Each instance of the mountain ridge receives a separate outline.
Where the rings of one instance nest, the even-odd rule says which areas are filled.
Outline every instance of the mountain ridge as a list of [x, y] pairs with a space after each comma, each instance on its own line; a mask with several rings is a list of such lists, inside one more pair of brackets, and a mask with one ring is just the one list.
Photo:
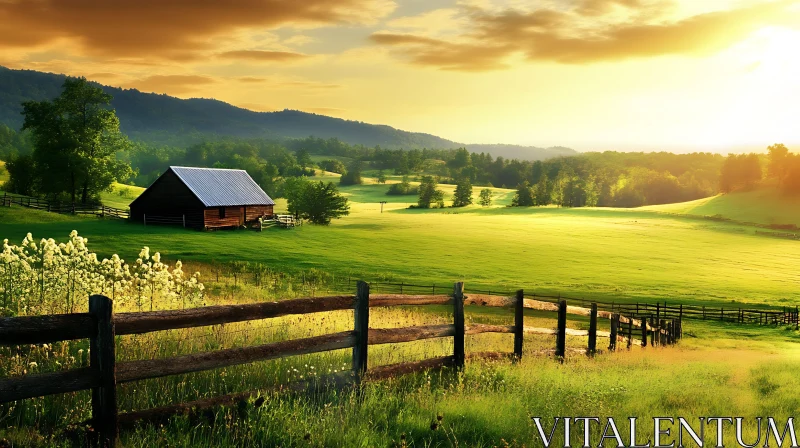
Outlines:
[[[362, 122], [289, 109], [273, 112], [254, 111], [211, 98], [195, 98], [183, 99], [163, 94], [149, 93], [105, 85], [91, 81], [113, 96], [112, 105], [120, 119], [122, 130], [133, 139], [156, 144], [185, 144], [218, 137], [265, 138], [301, 138], [312, 136], [323, 138], [337, 138], [346, 143], [397, 149], [425, 148], [442, 149], [464, 147], [473, 152], [487, 152], [497, 157], [531, 160], [542, 160], [554, 157], [576, 155], [577, 151], [562, 147], [541, 148], [530, 146], [498, 144], [464, 144], [426, 133], [400, 130], [387, 125]], [[49, 100], [58, 96], [66, 75], [27, 70], [12, 69], [0, 66], [0, 122], [18, 130], [23, 123], [21, 102], [32, 100]]]

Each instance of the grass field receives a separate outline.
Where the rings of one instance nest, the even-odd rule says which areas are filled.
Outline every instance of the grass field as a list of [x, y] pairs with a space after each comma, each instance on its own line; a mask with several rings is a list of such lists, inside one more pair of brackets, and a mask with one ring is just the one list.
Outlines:
[[[277, 271], [293, 272], [315, 268], [343, 277], [447, 285], [462, 279], [472, 286], [627, 300], [663, 301], [730, 306], [732, 301], [792, 306], [800, 302], [792, 294], [800, 282], [799, 242], [755, 235], [753, 227], [674, 215], [693, 212], [690, 204], [633, 209], [508, 208], [514, 191], [494, 188], [495, 206], [417, 210], [407, 208], [417, 197], [385, 196], [387, 186], [370, 183], [341, 189], [352, 200], [352, 214], [326, 227], [307, 225], [290, 230], [204, 232], [42, 212], [16, 207], [0, 207], [0, 237], [20, 241], [26, 233], [63, 240], [73, 228], [89, 238], [89, 247], [105, 256], [116, 253], [131, 261], [144, 244], [192, 267], [218, 261], [246, 260], [264, 262]], [[464, 372], [423, 373], [365, 385], [360, 391], [331, 392], [311, 397], [268, 394], [266, 404], [257, 408], [252, 402], [204, 414], [200, 420], [179, 416], [164, 426], [144, 426], [121, 434], [125, 447], [178, 446], [366, 446], [453, 447], [542, 446], [530, 417], [598, 415], [624, 422], [631, 415], [647, 421], [654, 416], [771, 416], [782, 419], [800, 412], [800, 401], [793, 392], [800, 384], [800, 335], [791, 327], [759, 327], [690, 320], [684, 324], [685, 338], [674, 348], [624, 350], [590, 359], [573, 353], [563, 365], [547, 357], [526, 356], [519, 365], [506, 362], [469, 362]], [[125, 411], [251, 389], [349, 367], [350, 353], [339, 351], [127, 384], [119, 388], [120, 407]], [[327, 316], [280, 319], [119, 338], [118, 359], [146, 359], [247, 345], [351, 329], [352, 313], [340, 312]], [[89, 393], [32, 399], [10, 408], [0, 408], [0, 438], [17, 445], [71, 446], [64, 425], [89, 417]], [[85, 364], [85, 341], [28, 351], [21, 359], [2, 351], [0, 366], [5, 374], [20, 374], [34, 360], [41, 371]], [[453, 348], [448, 339], [370, 349], [370, 366], [448, 354]], [[451, 322], [448, 308], [374, 310], [374, 328]], [[269, 300], [250, 286], [215, 285], [208, 276], [209, 304]], [[467, 351], [511, 350], [511, 335], [480, 335], [467, 338]], [[510, 325], [511, 313], [469, 307], [467, 321]], [[525, 325], [551, 327], [554, 317], [528, 312]], [[526, 336], [526, 350], [552, 346], [552, 337]], [[749, 222], [769, 211], [751, 204]], [[569, 327], [586, 328], [586, 320], [569, 316]], [[113, 191], [104, 198], [107, 204], [128, 199]], [[745, 426], [745, 440], [755, 440], [753, 420]], [[652, 424], [642, 426], [640, 439], [653, 438]], [[569, 337], [569, 347], [585, 347], [585, 338]], [[572, 440], [580, 440], [582, 429], [573, 427]], [[711, 447], [715, 431], [706, 431], [706, 439]], [[333, 173], [320, 173], [322, 179], [336, 179]], [[378, 202], [388, 201], [382, 214]], [[441, 186], [450, 196], [454, 187]]]
[[122, 209], [127, 209], [130, 203], [146, 189], [142, 187], [113, 183], [111, 191], [101, 193], [101, 200], [104, 205], [111, 207]]
[[671, 213], [707, 216], [719, 216], [738, 221], [751, 222], [762, 224], [789, 224], [800, 225], [800, 198], [787, 197], [774, 188], [762, 188], [753, 191], [719, 195], [711, 197], [683, 203], [644, 207], [640, 209]]
[[[0, 237], [18, 241], [30, 230], [37, 237], [65, 237], [73, 228], [90, 238], [93, 249], [107, 256], [115, 252], [130, 260], [144, 244], [159, 250], [168, 258], [200, 262], [242, 260], [260, 261], [279, 271], [295, 271], [317, 268], [341, 277], [403, 281], [424, 284], [447, 284], [463, 279], [473, 286], [513, 289], [521, 287], [533, 292], [556, 293], [621, 300], [662, 300], [709, 304], [740, 302], [786, 304], [798, 303], [791, 295], [800, 281], [800, 254], [796, 241], [754, 235], [754, 228], [727, 223], [671, 216], [650, 210], [477, 207], [458, 209], [414, 210], [405, 208], [417, 199], [413, 196], [385, 196], [385, 185], [366, 185], [341, 188], [352, 201], [352, 214], [326, 227], [307, 225], [291, 230], [201, 232], [170, 227], [157, 227], [107, 220], [64, 217], [12, 208], [0, 209]], [[511, 190], [494, 189], [499, 206], [509, 203], [513, 194]], [[380, 213], [380, 200], [387, 200], [384, 213]], [[453, 186], [441, 186], [449, 193]]]

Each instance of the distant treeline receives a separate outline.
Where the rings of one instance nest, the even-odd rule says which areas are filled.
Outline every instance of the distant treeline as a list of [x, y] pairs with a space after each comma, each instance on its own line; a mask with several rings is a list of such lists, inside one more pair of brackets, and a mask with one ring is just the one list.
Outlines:
[[[245, 169], [272, 196], [283, 197], [285, 179], [298, 176], [313, 176], [315, 166], [343, 174], [349, 183], [359, 183], [362, 170], [377, 170], [398, 175], [430, 174], [437, 177], [440, 182], [455, 184], [464, 179], [477, 186], [492, 186], [518, 189], [518, 205], [603, 206], [630, 207], [686, 201], [752, 187], [770, 178], [787, 193], [800, 194], [800, 156], [792, 154], [782, 145], [772, 145], [768, 155], [751, 154], [724, 156], [712, 153], [675, 154], [666, 152], [649, 153], [603, 152], [553, 158], [545, 161], [524, 161], [491, 156], [487, 153], [471, 153], [465, 149], [386, 149], [376, 146], [351, 145], [334, 138], [325, 139], [310, 137], [301, 139], [262, 139], [220, 138], [183, 147], [133, 143], [133, 149], [118, 155], [123, 160], [129, 162], [135, 174], [129, 182], [146, 187], [170, 165], [214, 167]], [[0, 160], [10, 160], [30, 152], [32, 145], [27, 133], [18, 133], [0, 124]], [[323, 161], [314, 163], [309, 155], [327, 157]]]
[[776, 186], [784, 193], [795, 196], [800, 195], [800, 154], [791, 153], [784, 144], [775, 144], [767, 147], [767, 155], [752, 154], [730, 155], [725, 160], [720, 172], [720, 191], [724, 193], [740, 190], [747, 190], [766, 181]]

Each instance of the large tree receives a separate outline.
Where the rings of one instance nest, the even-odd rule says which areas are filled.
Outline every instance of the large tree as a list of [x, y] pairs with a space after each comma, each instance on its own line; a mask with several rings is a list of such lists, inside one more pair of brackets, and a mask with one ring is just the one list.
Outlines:
[[286, 191], [289, 209], [292, 213], [315, 224], [329, 225], [332, 219], [337, 219], [349, 214], [348, 200], [339, 193], [333, 182], [325, 183], [321, 181], [315, 182], [310, 182], [303, 180], [294, 180], [291, 182], [287, 181]]
[[465, 177], [458, 181], [454, 194], [452, 206], [455, 207], [464, 207], [473, 203], [472, 195], [473, 196], [472, 190], [472, 186], [470, 182], [469, 178]]
[[30, 130], [33, 137], [34, 147], [33, 155], [39, 191], [46, 194], [68, 193], [74, 203], [79, 193], [81, 202], [85, 203], [94, 195], [109, 188], [115, 180], [123, 180], [131, 174], [130, 166], [117, 160], [116, 153], [129, 147], [128, 139], [119, 131], [119, 119], [110, 107], [111, 97], [99, 88], [88, 83], [85, 78], [66, 78], [61, 95], [53, 101], [31, 101], [23, 103], [24, 129]]
[[528, 181], [525, 181], [518, 186], [517, 191], [512, 201], [512, 206], [518, 206], [525, 207], [532, 206], [536, 205], [535, 201], [534, 192], [530, 185]]
[[437, 204], [441, 209], [444, 205], [444, 195], [443, 191], [437, 189], [437, 181], [431, 176], [422, 176], [419, 188], [418, 203], [418, 208], [431, 208], [432, 204]]
[[769, 177], [776, 179], [778, 183], [778, 186], [782, 186], [790, 167], [790, 154], [788, 148], [783, 144], [775, 144], [768, 147], [768, 168], [767, 168]]

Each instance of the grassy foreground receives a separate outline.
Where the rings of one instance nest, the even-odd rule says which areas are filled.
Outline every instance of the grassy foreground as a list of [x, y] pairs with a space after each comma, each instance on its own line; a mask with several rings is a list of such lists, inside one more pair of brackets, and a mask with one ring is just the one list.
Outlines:
[[[744, 433], [749, 444], [756, 439], [755, 416], [770, 416], [783, 420], [800, 412], [800, 402], [793, 393], [800, 384], [795, 372], [800, 366], [797, 332], [783, 328], [743, 327], [726, 324], [687, 322], [685, 338], [677, 347], [622, 350], [590, 359], [573, 353], [563, 365], [546, 356], [527, 356], [517, 365], [505, 361], [469, 362], [464, 372], [430, 372], [365, 384], [360, 390], [329, 391], [313, 395], [265, 393], [262, 400], [254, 399], [196, 416], [178, 416], [163, 425], [144, 425], [122, 433], [122, 447], [179, 446], [277, 446], [450, 447], [543, 446], [530, 417], [541, 417], [546, 423], [559, 416], [586, 416], [613, 417], [619, 424], [636, 415], [643, 423], [638, 430], [641, 440], [653, 439], [652, 417], [740, 416], [747, 418]], [[324, 357], [305, 357], [124, 385], [118, 392], [123, 411], [222, 393], [261, 386], [347, 367], [350, 353], [333, 353]], [[0, 437], [16, 445], [70, 446], [77, 430], [63, 429], [65, 424], [88, 416], [88, 393], [26, 401], [24, 413], [12, 409], [3, 420]], [[158, 345], [166, 350], [150, 356], [165, 356], [179, 347], [178, 341], [194, 341], [180, 348], [209, 349], [258, 341], [242, 341], [242, 334], [226, 328], [231, 337], [192, 339], [162, 335]], [[401, 358], [440, 355], [452, 349], [446, 344], [404, 344]], [[133, 339], [122, 342], [122, 358], [144, 356], [154, 348], [150, 341]], [[410, 311], [394, 311], [382, 316], [393, 324], [409, 324], [432, 318]], [[292, 333], [321, 323], [294, 320], [281, 323]], [[397, 347], [374, 350], [376, 365], [390, 360]], [[488, 349], [511, 341], [482, 341], [472, 337], [472, 349]], [[571, 440], [582, 440], [582, 429], [574, 426]], [[706, 446], [713, 446], [714, 430], [706, 430]], [[563, 433], [556, 431], [554, 446], [563, 446]], [[598, 446], [600, 431], [593, 429], [592, 446]], [[621, 435], [627, 444], [628, 430], [621, 426]], [[726, 441], [732, 444], [733, 433], [727, 429]], [[573, 340], [569, 344], [576, 347], [586, 341]], [[539, 337], [540, 344], [553, 341]]]

